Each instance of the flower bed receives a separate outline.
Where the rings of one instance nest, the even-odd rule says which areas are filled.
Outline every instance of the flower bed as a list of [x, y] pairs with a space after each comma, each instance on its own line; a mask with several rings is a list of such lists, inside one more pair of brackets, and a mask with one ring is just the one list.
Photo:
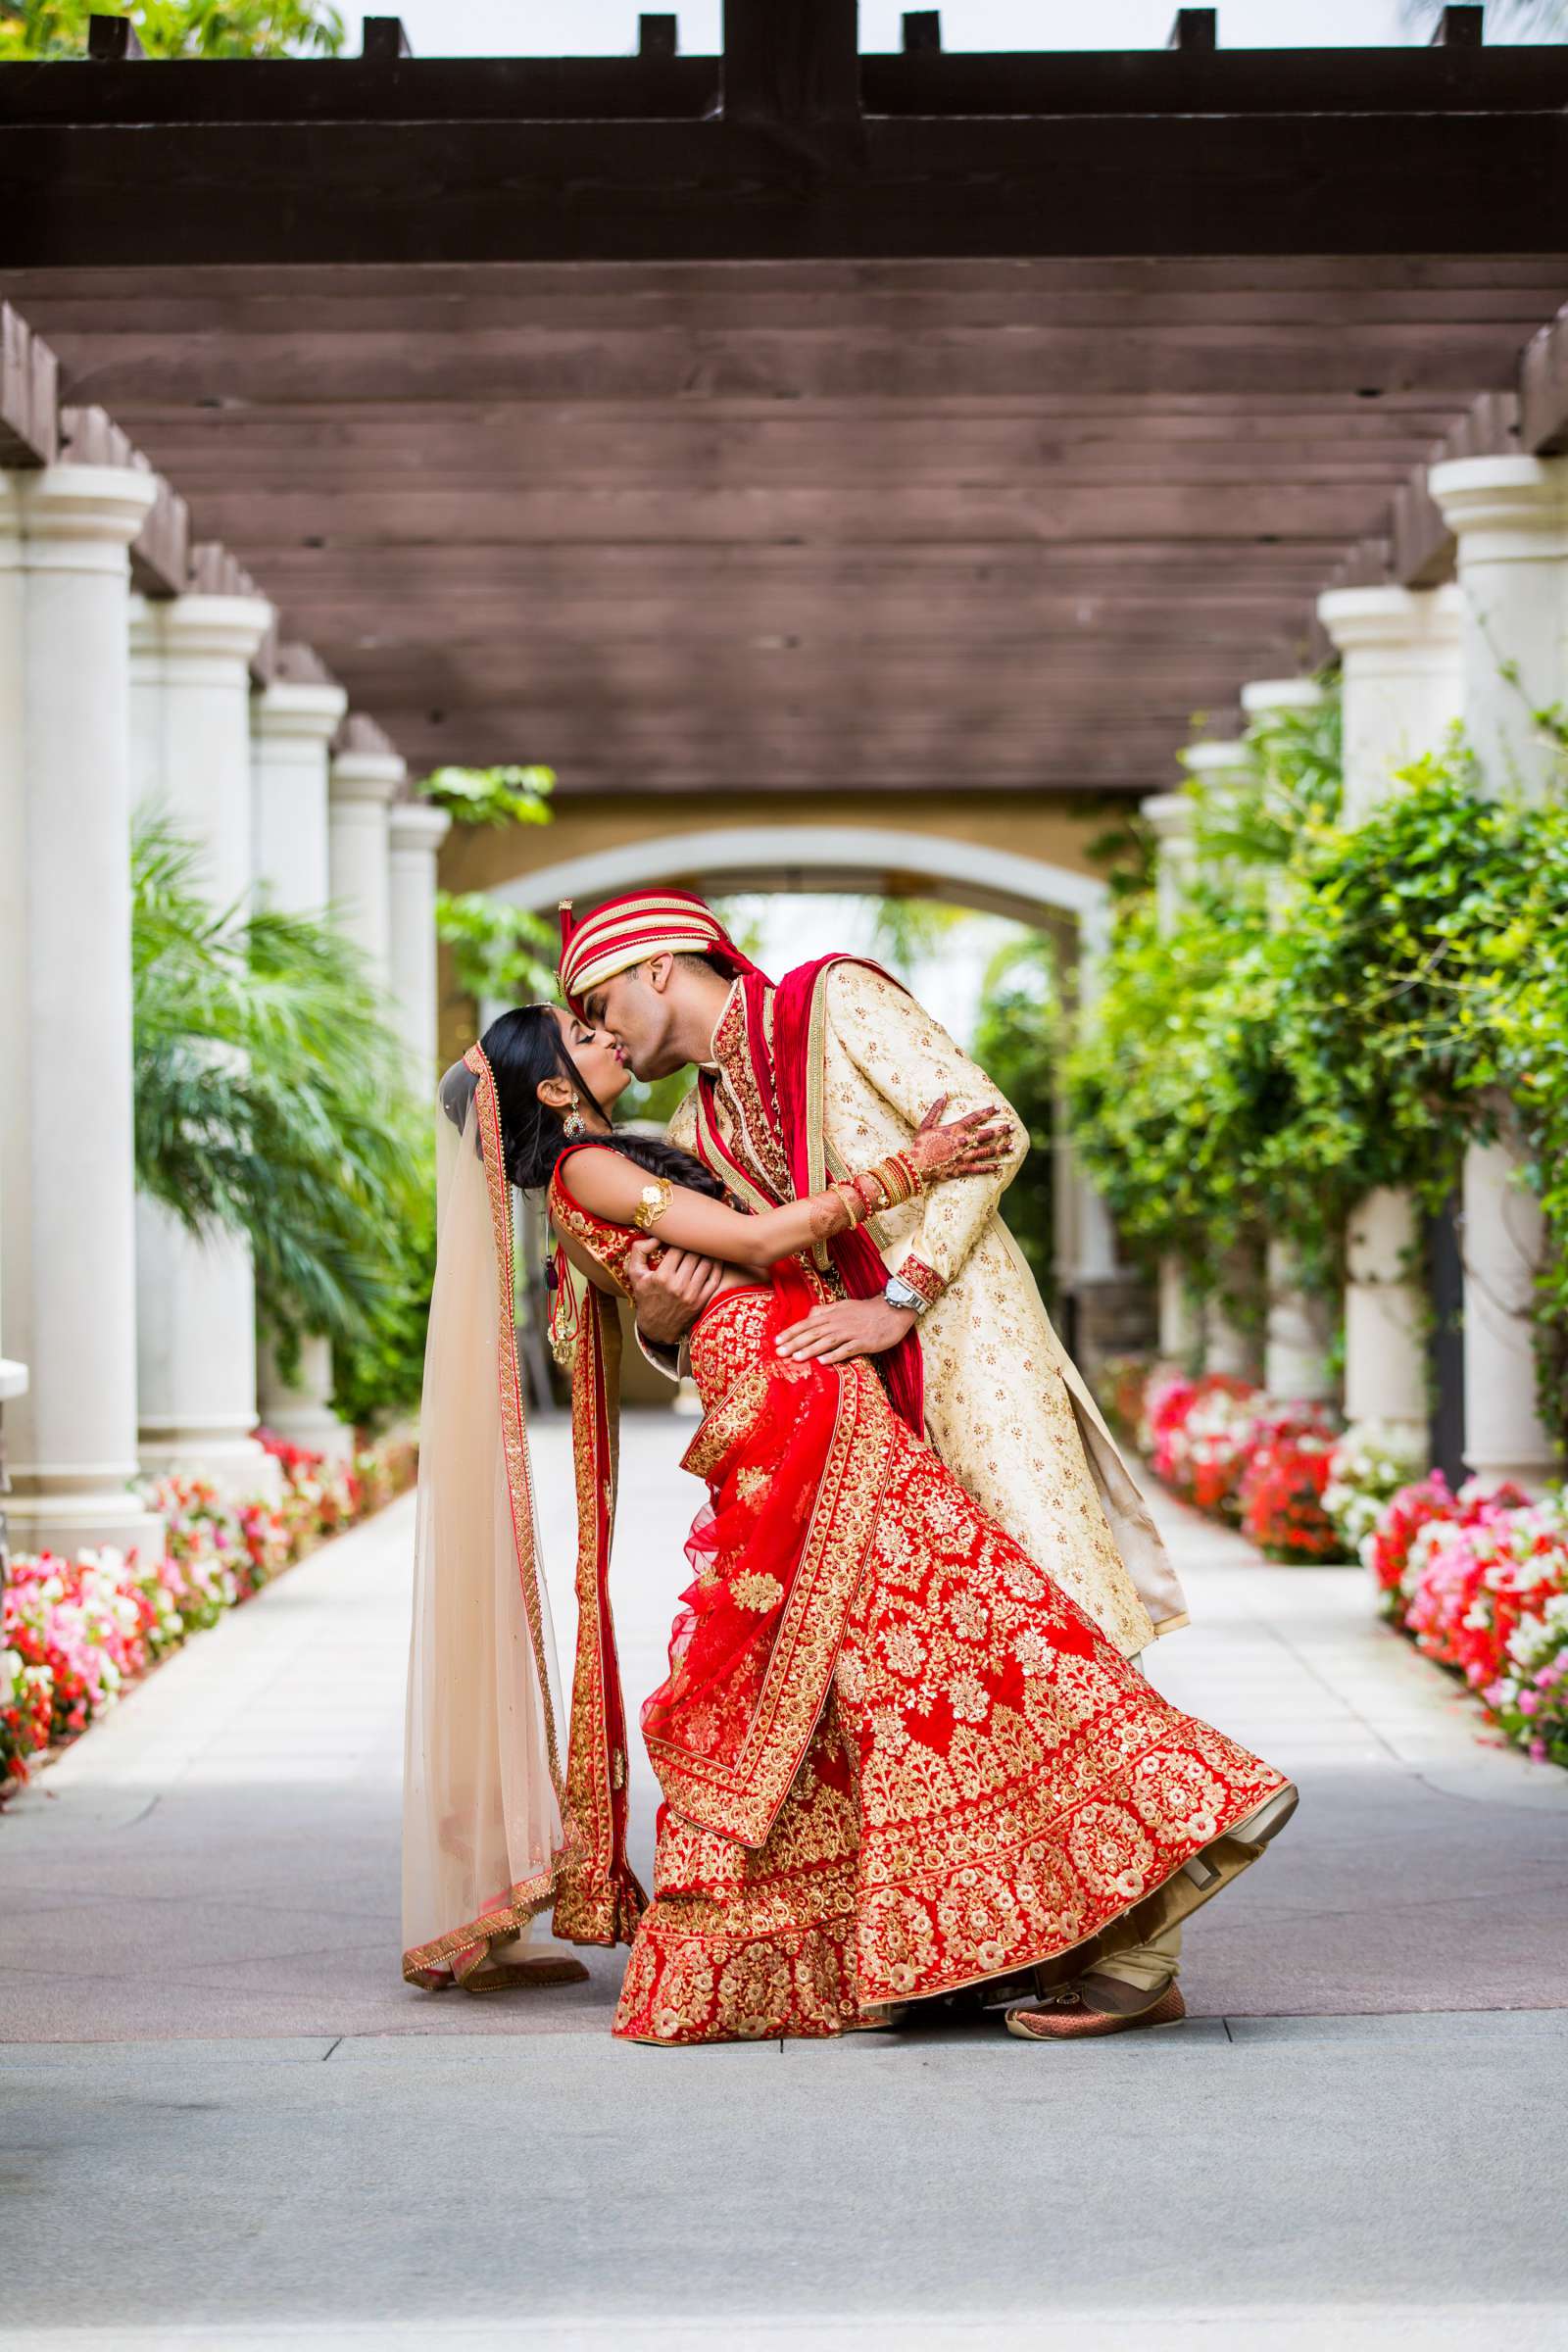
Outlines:
[[1538, 1760], [1568, 1764], [1568, 1499], [1560, 1490], [1534, 1503], [1515, 1488], [1470, 1479], [1453, 1494], [1438, 1472], [1393, 1495], [1362, 1542], [1362, 1555], [1374, 1578], [1385, 1611], [1427, 1656], [1461, 1675], [1492, 1723]]
[[1335, 1473], [1336, 1435], [1325, 1411], [1314, 1403], [1281, 1404], [1245, 1380], [1222, 1374], [1193, 1376], [1166, 1365], [1145, 1365], [1141, 1385], [1133, 1362], [1119, 1358], [1112, 1371], [1117, 1418], [1163, 1482], [1192, 1506], [1239, 1526], [1270, 1556], [1282, 1559], [1332, 1559], [1348, 1557], [1342, 1533], [1324, 1497]]
[[1225, 1376], [1193, 1377], [1166, 1365], [1120, 1357], [1105, 1367], [1113, 1422], [1182, 1499], [1241, 1529], [1277, 1560], [1359, 1560], [1370, 1570], [1384, 1613], [1432, 1660], [1463, 1677], [1493, 1725], [1536, 1759], [1568, 1765], [1568, 1496], [1560, 1490], [1534, 1503], [1519, 1489], [1471, 1479], [1453, 1493], [1440, 1472], [1421, 1475], [1405, 1432], [1370, 1422], [1337, 1435], [1319, 1406], [1281, 1406], [1245, 1383]]
[[226, 1499], [205, 1479], [174, 1475], [148, 1489], [148, 1501], [166, 1520], [166, 1549], [156, 1562], [107, 1546], [70, 1559], [50, 1554], [13, 1556], [0, 1621], [0, 1802], [44, 1751], [77, 1737], [111, 1708], [124, 1690], [196, 1631], [212, 1626], [321, 1541], [382, 1505], [412, 1481], [416, 1458], [411, 1443], [394, 1440], [342, 1464], [260, 1433], [283, 1470], [282, 1499]]

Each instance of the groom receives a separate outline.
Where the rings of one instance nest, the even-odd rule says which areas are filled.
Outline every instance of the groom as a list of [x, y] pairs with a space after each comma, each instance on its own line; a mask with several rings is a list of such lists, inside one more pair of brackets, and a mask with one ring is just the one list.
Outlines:
[[[956, 1181], [869, 1221], [875, 1247], [835, 1269], [845, 1296], [819, 1306], [780, 1338], [780, 1352], [836, 1363], [858, 1353], [879, 1357], [894, 1394], [923, 1393], [924, 1424], [932, 1446], [976, 1501], [1003, 1525], [1129, 1657], [1187, 1621], [1181, 1589], [1161, 1541], [1087, 1387], [1054, 1333], [1027, 1266], [996, 1209], [1028, 1146], [1015, 1116], [1013, 1152], [1000, 1172]], [[576, 923], [563, 906], [562, 991], [575, 1010], [615, 1037], [639, 1079], [657, 1079], [695, 1062], [699, 1079], [670, 1121], [667, 1138], [711, 1168], [738, 1205], [760, 1208], [820, 1189], [831, 1177], [902, 1147], [936, 1100], [951, 1117], [1003, 1098], [908, 993], [875, 965], [835, 956], [787, 975], [776, 989], [735, 946], [706, 904], [688, 893], [660, 889], [616, 899]], [[1168, 2022], [1181, 2014], [1175, 1930], [1164, 1939], [1102, 1959], [1034, 2021], [1042, 2038], [1063, 2038]], [[647, 1244], [631, 1266], [640, 1334], [653, 1360], [673, 1374], [680, 1339], [701, 1305], [707, 1269], [677, 1255], [650, 1269]]]

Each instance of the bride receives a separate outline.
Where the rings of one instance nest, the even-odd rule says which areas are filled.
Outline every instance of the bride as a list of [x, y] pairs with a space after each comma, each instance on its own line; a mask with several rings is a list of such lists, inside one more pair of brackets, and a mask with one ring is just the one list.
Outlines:
[[[631, 1077], [615, 1043], [567, 1011], [540, 1004], [505, 1013], [443, 1081], [438, 1259], [425, 1375], [406, 1788], [404, 1975], [421, 1985], [489, 1985], [574, 1971], [521, 1950], [530, 1921], [552, 1904], [556, 1934], [575, 1943], [631, 1943], [614, 2034], [664, 2044], [838, 2033], [887, 2022], [899, 2005], [971, 1986], [1023, 1990], [1168, 1929], [1252, 1861], [1295, 1806], [1295, 1788], [1246, 1749], [1165, 1701], [1013, 1540], [982, 1513], [924, 1442], [916, 1403], [870, 1359], [787, 1361], [776, 1336], [836, 1291], [835, 1244], [887, 1204], [995, 1164], [1007, 1139], [1000, 1109], [942, 1124], [938, 1102], [904, 1152], [758, 1216], [729, 1208], [710, 1171], [663, 1142], [615, 1131], [609, 1113]], [[615, 1494], [617, 1310], [627, 1250], [645, 1234], [721, 1264], [720, 1286], [690, 1333], [690, 1362], [706, 1412], [683, 1462], [709, 1489], [692, 1531], [666, 1678], [642, 1708], [642, 1729], [661, 1789], [652, 1902], [626, 1863], [626, 1739], [607, 1581]], [[537, 1544], [514, 1326], [512, 1186], [544, 1188], [560, 1244], [555, 1337], [572, 1351], [578, 1625], [568, 1739], [563, 1753], [548, 1605]]]

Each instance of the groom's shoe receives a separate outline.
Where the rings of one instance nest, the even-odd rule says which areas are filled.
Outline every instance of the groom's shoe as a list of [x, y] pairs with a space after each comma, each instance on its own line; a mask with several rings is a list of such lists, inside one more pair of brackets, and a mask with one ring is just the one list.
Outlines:
[[1235, 1826], [1228, 1834], [1236, 1839], [1261, 1847], [1271, 1841], [1292, 1818], [1299, 1803], [1299, 1789], [1294, 1782], [1289, 1782], [1248, 1818]]
[[1098, 2007], [1082, 1985], [1066, 1986], [1036, 2004], [1023, 2005], [1006, 2012], [1006, 2030], [1017, 2037], [1038, 2041], [1093, 2037], [1130, 2031], [1152, 2029], [1176, 2024], [1186, 2016], [1185, 2001], [1174, 1980], [1148, 2006], [1126, 2015]]

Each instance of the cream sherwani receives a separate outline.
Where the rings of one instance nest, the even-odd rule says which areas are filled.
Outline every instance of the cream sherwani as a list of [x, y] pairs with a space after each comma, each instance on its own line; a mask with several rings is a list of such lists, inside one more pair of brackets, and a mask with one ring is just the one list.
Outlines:
[[[1016, 1140], [1005, 1166], [992, 1173], [955, 1181], [871, 1221], [885, 1263], [931, 1300], [920, 1324], [928, 1438], [966, 1490], [1094, 1619], [1126, 1656], [1188, 1621], [1182, 1592], [1170, 1559], [1089, 1390], [1054, 1332], [1027, 1264], [998, 1213], [998, 1201], [1028, 1150], [1022, 1123], [1014, 1117]], [[831, 968], [825, 990], [823, 1124], [828, 1164], [835, 1174], [865, 1167], [906, 1142], [933, 1101], [946, 1094], [950, 1118], [1004, 1098], [915, 1000], [881, 973], [848, 960]], [[745, 1115], [744, 1036], [734, 991], [713, 1036], [722, 1142], [743, 1161], [756, 1157]], [[697, 1151], [695, 1093], [679, 1106], [667, 1130], [671, 1143]]]

